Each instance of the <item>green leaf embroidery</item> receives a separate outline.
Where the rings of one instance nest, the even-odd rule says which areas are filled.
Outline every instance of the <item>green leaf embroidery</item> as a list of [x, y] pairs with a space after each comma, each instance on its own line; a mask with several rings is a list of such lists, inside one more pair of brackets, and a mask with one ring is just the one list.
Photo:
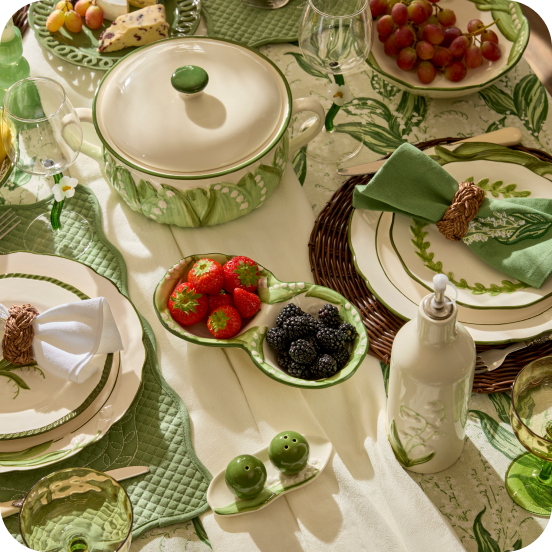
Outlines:
[[523, 548], [522, 541], [522, 539], [518, 539], [514, 544], [512, 550], [515, 551], [519, 550]]
[[486, 133], [494, 132], [495, 131], [501, 129], [505, 127], [506, 116], [502, 117], [502, 118], [488, 126], [486, 130]]
[[[520, 197], [528, 197], [532, 194], [529, 190], [523, 191], [516, 191], [518, 185], [514, 184], [509, 184], [503, 187], [503, 181], [497, 181], [491, 184], [488, 184], [490, 179], [486, 178], [475, 184], [485, 191], [490, 193], [495, 198], [501, 195], [505, 198]], [[472, 177], [466, 180], [474, 182]]]
[[488, 395], [495, 408], [495, 409], [500, 420], [506, 424], [510, 424], [509, 412], [510, 410], [511, 400], [509, 394], [505, 392], [501, 392]]
[[484, 527], [482, 523], [482, 517], [486, 510], [486, 505], [481, 512], [476, 516], [473, 526], [473, 530], [476, 541], [478, 545], [478, 552], [501, 552], [498, 542], [493, 539], [488, 531]]
[[504, 116], [511, 115], [517, 115], [517, 110], [512, 97], [498, 88], [494, 85], [492, 85], [479, 92], [479, 94], [489, 108], [498, 113]]
[[374, 116], [381, 118], [386, 122], [390, 130], [397, 138], [401, 139], [399, 123], [397, 119], [392, 113], [390, 109], [385, 103], [375, 99], [366, 97], [358, 97], [353, 99], [343, 110], [350, 115], [364, 117], [369, 116], [371, 123]]
[[523, 78], [516, 86], [514, 92], [514, 101], [518, 115], [530, 132], [537, 138], [548, 115], [548, 98], [546, 90], [535, 74], [530, 74]]
[[303, 187], [306, 177], [307, 173], [307, 163], [306, 156], [307, 146], [302, 146], [296, 153], [293, 160], [293, 168], [300, 183]]
[[315, 69], [307, 63], [302, 54], [293, 52], [288, 52], [283, 55], [290, 55], [294, 57], [297, 63], [301, 69], [312, 76], [325, 79], [332, 82], [330, 77], [326, 74], [322, 72]]
[[404, 126], [403, 130], [399, 137], [405, 136], [411, 133], [413, 128], [417, 127], [421, 121], [425, 120], [429, 106], [427, 98], [415, 95], [407, 92], [403, 92], [397, 111], [403, 115], [402, 121]]
[[347, 133], [355, 139], [364, 143], [366, 147], [377, 153], [384, 155], [396, 149], [406, 141], [400, 139], [391, 131], [379, 125], [368, 123], [364, 124], [359, 128], [358, 123], [343, 123], [335, 126], [336, 131], [342, 133]]
[[200, 518], [197, 517], [192, 519], [193, 524], [196, 534], [201, 541], [212, 549], [212, 547], [209, 540], [208, 541], [208, 536], [205, 530]]
[[388, 81], [380, 77], [375, 71], [371, 71], [371, 83], [372, 89], [387, 100], [389, 101], [393, 99], [400, 91], [400, 90]]

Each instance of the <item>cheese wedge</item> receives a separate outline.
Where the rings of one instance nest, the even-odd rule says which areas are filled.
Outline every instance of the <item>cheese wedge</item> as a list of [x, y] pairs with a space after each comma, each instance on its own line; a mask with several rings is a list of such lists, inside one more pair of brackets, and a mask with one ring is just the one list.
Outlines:
[[165, 9], [163, 5], [158, 4], [151, 6], [120, 16], [100, 35], [98, 52], [112, 52], [124, 49], [130, 47], [138, 47], [151, 43], [169, 36], [169, 26], [166, 20]]
[[97, 5], [101, 8], [103, 12], [104, 18], [110, 21], [115, 21], [118, 17], [129, 13], [129, 4], [128, 0], [97, 0]]
[[136, 7], [141, 8], [147, 7], [148, 6], [155, 5], [157, 0], [129, 0], [129, 4]]

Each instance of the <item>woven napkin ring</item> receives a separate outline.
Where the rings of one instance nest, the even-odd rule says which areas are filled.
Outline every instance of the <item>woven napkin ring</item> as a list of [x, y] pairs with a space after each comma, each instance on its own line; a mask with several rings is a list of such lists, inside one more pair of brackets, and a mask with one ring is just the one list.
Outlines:
[[446, 239], [454, 241], [460, 241], [467, 233], [469, 224], [475, 217], [485, 198], [485, 192], [479, 187], [471, 182], [462, 182], [453, 198], [452, 203], [447, 209], [441, 221], [436, 224], [440, 232], [444, 235]]
[[4, 336], [2, 342], [3, 357], [14, 365], [28, 365], [34, 361], [32, 348], [32, 344], [34, 337], [34, 329], [32, 324], [39, 313], [37, 309], [29, 304], [21, 306], [14, 305], [8, 309], [8, 316], [5, 321]]

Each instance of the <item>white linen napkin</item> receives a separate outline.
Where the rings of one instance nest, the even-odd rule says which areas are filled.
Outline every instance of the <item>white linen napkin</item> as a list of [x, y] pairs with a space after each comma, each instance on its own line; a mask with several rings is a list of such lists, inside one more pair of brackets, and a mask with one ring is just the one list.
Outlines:
[[[57, 306], [39, 314], [33, 323], [34, 335], [32, 346], [33, 356], [40, 368], [57, 377], [82, 384], [100, 368], [91, 362], [94, 355], [112, 353], [124, 349], [119, 331], [107, 300], [102, 297]], [[7, 317], [8, 309], [0, 303], [0, 310]]]

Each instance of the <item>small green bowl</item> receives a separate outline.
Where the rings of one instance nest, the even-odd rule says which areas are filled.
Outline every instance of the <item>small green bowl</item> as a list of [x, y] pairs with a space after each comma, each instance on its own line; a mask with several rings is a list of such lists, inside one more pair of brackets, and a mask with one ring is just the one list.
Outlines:
[[[169, 269], [157, 286], [153, 299], [155, 311], [162, 325], [171, 333], [185, 340], [201, 345], [213, 347], [237, 347], [246, 351], [256, 367], [269, 377], [281, 383], [294, 387], [310, 389], [319, 389], [334, 386], [347, 380], [354, 374], [365, 357], [369, 346], [369, 340], [359, 312], [348, 300], [332, 289], [305, 282], [281, 282], [270, 271], [259, 265], [261, 277], [258, 284], [257, 292], [261, 301], [260, 311], [253, 317], [247, 320], [236, 337], [226, 340], [216, 339], [211, 336], [205, 322], [201, 322], [192, 326], [182, 327], [172, 319], [168, 306], [168, 300], [178, 283], [187, 281], [188, 272], [197, 260], [208, 257], [223, 264], [235, 256], [216, 253], [205, 253], [186, 257]], [[289, 302], [297, 303], [305, 312], [315, 315], [324, 304], [329, 303], [339, 307], [341, 318], [354, 326], [358, 334], [350, 349], [350, 360], [341, 370], [329, 378], [313, 381], [303, 380], [292, 376], [279, 367], [276, 353], [265, 342], [266, 331], [276, 325], [276, 319], [282, 308]]]

